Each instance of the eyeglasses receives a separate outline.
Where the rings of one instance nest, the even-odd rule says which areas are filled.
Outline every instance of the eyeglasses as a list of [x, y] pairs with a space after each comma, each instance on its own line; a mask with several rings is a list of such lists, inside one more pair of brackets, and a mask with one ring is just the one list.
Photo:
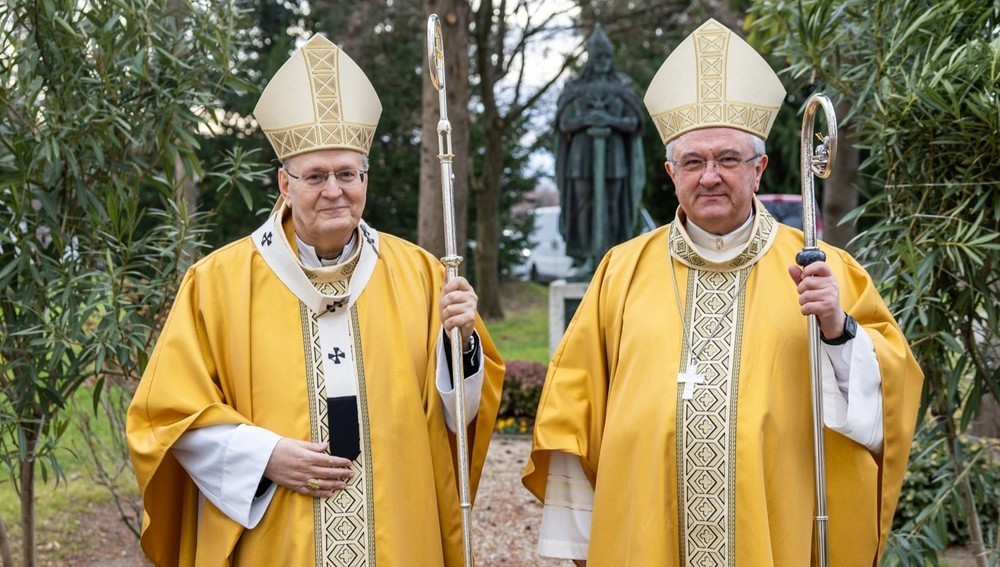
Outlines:
[[327, 186], [328, 181], [331, 176], [335, 179], [337, 186], [344, 190], [357, 189], [363, 185], [367, 170], [361, 169], [347, 169], [334, 172], [308, 172], [298, 176], [291, 173], [287, 168], [283, 168], [291, 179], [300, 180], [306, 185], [305, 190], [316, 191], [323, 191]]
[[720, 158], [716, 160], [706, 160], [695, 158], [691, 158], [680, 161], [675, 161], [669, 160], [670, 163], [687, 173], [699, 173], [705, 170], [708, 163], [714, 163], [718, 170], [733, 170], [742, 165], [762, 157], [763, 154], [757, 154], [745, 159], [735, 156], [728, 156]]

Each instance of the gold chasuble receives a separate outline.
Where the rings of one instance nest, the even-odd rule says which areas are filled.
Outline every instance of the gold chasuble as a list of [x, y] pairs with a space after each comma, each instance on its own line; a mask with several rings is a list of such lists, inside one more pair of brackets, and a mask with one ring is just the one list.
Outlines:
[[[550, 451], [577, 455], [594, 491], [588, 567], [711, 565], [795, 567], [811, 565], [814, 516], [814, 486], [807, 320], [800, 312], [796, 287], [786, 270], [803, 244], [801, 232], [778, 223], [757, 203], [752, 237], [735, 259], [719, 264], [699, 255], [678, 221], [612, 249], [597, 270], [550, 366], [537, 415], [533, 450], [522, 481], [535, 496], [544, 501]], [[875, 565], [889, 529], [903, 477], [915, 424], [922, 377], [900, 330], [863, 269], [844, 251], [822, 244], [840, 286], [841, 304], [871, 336], [881, 372], [885, 439], [881, 456], [837, 433], [825, 428], [830, 564], [838, 567]]]
[[[195, 264], [187, 273], [128, 413], [128, 438], [145, 508], [141, 543], [144, 551], [157, 565], [231, 565], [460, 566], [463, 562], [461, 513], [453, 450], [455, 437], [446, 427], [441, 398], [435, 386], [437, 345], [442, 335], [438, 304], [445, 271], [438, 260], [412, 244], [360, 224], [357, 251], [341, 265], [308, 271], [299, 263], [289, 214], [280, 204], [255, 234], [222, 248]], [[322, 500], [278, 487], [259, 524], [246, 530], [205, 499], [199, 512], [198, 489], [169, 450], [181, 435], [196, 428], [222, 424], [251, 424], [290, 438], [318, 442], [336, 440], [338, 432], [329, 430], [327, 399], [331, 392], [346, 392], [357, 397], [360, 450], [348, 488]], [[484, 356], [485, 372], [480, 407], [469, 429], [471, 486], [475, 493], [497, 413], [504, 368], [484, 325], [476, 321]]]

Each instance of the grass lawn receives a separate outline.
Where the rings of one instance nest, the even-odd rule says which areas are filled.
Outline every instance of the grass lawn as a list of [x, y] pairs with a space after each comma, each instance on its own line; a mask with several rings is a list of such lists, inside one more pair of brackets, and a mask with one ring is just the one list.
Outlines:
[[[41, 564], [64, 564], [68, 560], [86, 554], [102, 544], [102, 538], [89, 533], [87, 522], [80, 519], [90, 517], [96, 508], [113, 507], [111, 493], [94, 480], [93, 465], [89, 465], [91, 449], [87, 445], [79, 424], [88, 417], [96, 435], [96, 452], [118, 452], [119, 445], [106, 418], [96, 418], [92, 415], [91, 388], [81, 388], [63, 415], [71, 419], [70, 424], [58, 445], [55, 454], [63, 474], [60, 478], [47, 466], [43, 478], [43, 465], [36, 465], [35, 480], [36, 544], [42, 553], [39, 557]], [[19, 557], [21, 545], [20, 502], [17, 489], [8, 476], [0, 483], [0, 517], [6, 525], [15, 556]], [[115, 482], [117, 489], [126, 496], [137, 496], [138, 492], [131, 469], [122, 465]], [[117, 517], [117, 512], [108, 509], [107, 513]]]
[[540, 284], [518, 281], [508, 281], [501, 284], [501, 295], [505, 318], [501, 321], [486, 321], [490, 334], [504, 360], [521, 360], [545, 364], [549, 363], [548, 324], [548, 287]]

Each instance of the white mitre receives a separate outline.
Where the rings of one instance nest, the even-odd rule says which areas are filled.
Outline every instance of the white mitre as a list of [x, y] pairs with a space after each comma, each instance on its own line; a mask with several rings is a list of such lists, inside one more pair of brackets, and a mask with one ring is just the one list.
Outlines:
[[375, 89], [359, 66], [344, 52], [324, 36], [317, 34], [291, 56], [274, 75], [261, 95], [253, 114], [272, 146], [280, 161], [299, 154], [322, 149], [351, 149], [368, 156], [382, 108]]
[[663, 63], [647, 89], [644, 101], [664, 144], [689, 131], [709, 127], [729, 127], [745, 131], [766, 139], [785, 95], [785, 90], [777, 76], [764, 59], [740, 37], [714, 19], [709, 19], [683, 41]]

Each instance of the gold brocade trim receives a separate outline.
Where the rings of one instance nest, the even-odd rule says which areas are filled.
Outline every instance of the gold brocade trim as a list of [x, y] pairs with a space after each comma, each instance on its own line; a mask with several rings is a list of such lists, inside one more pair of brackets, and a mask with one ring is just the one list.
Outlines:
[[339, 49], [332, 43], [317, 43], [308, 43], [302, 47], [302, 52], [307, 68], [313, 95], [315, 119], [319, 123], [336, 123], [340, 121], [342, 116], [341, 107], [339, 77], [337, 61]]
[[689, 268], [702, 269], [709, 269], [715, 271], [732, 271], [750, 267], [762, 258], [776, 236], [778, 223], [770, 213], [755, 199], [755, 226], [750, 238], [738, 255], [730, 260], [722, 263], [711, 262], [700, 255], [683, 228], [679, 219], [672, 221], [669, 229], [668, 242], [671, 255]]
[[338, 297], [346, 296], [349, 289], [349, 280], [341, 280], [341, 281], [314, 283], [314, 287], [322, 294], [330, 296]]
[[679, 220], [674, 220], [670, 226], [668, 240], [671, 253], [689, 267], [694, 267], [699, 268], [707, 265], [705, 259], [698, 253], [696, 249], [681, 232]]
[[352, 256], [346, 261], [340, 264], [318, 268], [310, 269], [303, 268], [313, 285], [321, 294], [329, 296], [337, 302], [342, 301], [346, 303], [349, 299], [351, 278], [360, 261], [364, 246], [368, 245], [358, 229], [355, 236], [357, 243]]
[[[694, 362], [705, 381], [695, 387], [693, 399], [684, 401], [678, 387], [677, 406], [677, 467], [681, 563], [687, 565], [734, 565], [736, 445], [737, 401], [745, 292], [739, 283], [749, 276], [748, 269], [737, 271], [709, 271], [694, 269], [688, 270], [686, 308], [690, 336], [684, 338], [679, 372]], [[738, 292], [739, 296], [733, 309], [728, 308]], [[690, 360], [694, 351], [700, 355], [697, 361]]]
[[359, 416], [362, 441], [362, 452], [360, 456], [364, 462], [364, 469], [368, 473], [364, 475], [365, 493], [370, 495], [367, 517], [367, 526], [368, 548], [371, 552], [371, 565], [375, 565], [375, 545], [374, 470], [372, 460], [370, 432], [370, 418], [367, 401], [366, 386], [366, 378], [363, 360], [363, 350], [360, 332], [360, 322], [356, 303], [351, 310], [351, 331], [354, 349], [354, 359], [358, 362], [356, 366], [358, 379], [358, 397], [360, 409]]
[[363, 248], [365, 244], [364, 240], [359, 236], [358, 246], [353, 257], [341, 266], [339, 275], [343, 278], [350, 278], [360, 262], [361, 254]]
[[[365, 567], [375, 565], [374, 527], [374, 497], [371, 475], [371, 443], [363, 367], [363, 360], [360, 356], [357, 305], [351, 307], [350, 332], [353, 339], [358, 383], [358, 395], [361, 442], [361, 455], [351, 463], [353, 474], [346, 489], [336, 491], [330, 498], [314, 499], [314, 537], [317, 566]], [[323, 355], [319, 333], [318, 314], [312, 312], [300, 302], [300, 315], [302, 319], [305, 347], [310, 418], [313, 442], [329, 441], [328, 403], [323, 365]]]
[[778, 109], [749, 103], [731, 102], [722, 102], [714, 104], [706, 104], [698, 103], [675, 108], [652, 117], [662, 140], [673, 139], [687, 131], [714, 126], [738, 128], [766, 139], [771, 117]]
[[[356, 229], [353, 237], [357, 243], [350, 258], [343, 262], [335, 265], [312, 268], [305, 267], [297, 256], [297, 251], [289, 248], [290, 253], [296, 258], [299, 265], [312, 284], [322, 293], [329, 295], [339, 295], [346, 294], [349, 288], [349, 281], [360, 262], [364, 246], [370, 245], [360, 227]], [[321, 288], [320, 284], [332, 283], [335, 287], [331, 288], [327, 287]], [[333, 288], [333, 292], [327, 291]]]
[[326, 148], [363, 148], [367, 151], [373, 143], [376, 125], [366, 125], [341, 123], [333, 124], [304, 125], [280, 130], [264, 130], [265, 134], [275, 149], [276, 153], [282, 159], [306, 152]]
[[730, 33], [725, 27], [709, 23], [698, 30], [694, 37], [695, 57], [698, 68], [697, 96], [702, 109], [702, 114], [709, 120], [717, 120], [721, 117], [718, 112], [720, 105], [724, 100], [726, 89], [726, 81], [727, 57]]

